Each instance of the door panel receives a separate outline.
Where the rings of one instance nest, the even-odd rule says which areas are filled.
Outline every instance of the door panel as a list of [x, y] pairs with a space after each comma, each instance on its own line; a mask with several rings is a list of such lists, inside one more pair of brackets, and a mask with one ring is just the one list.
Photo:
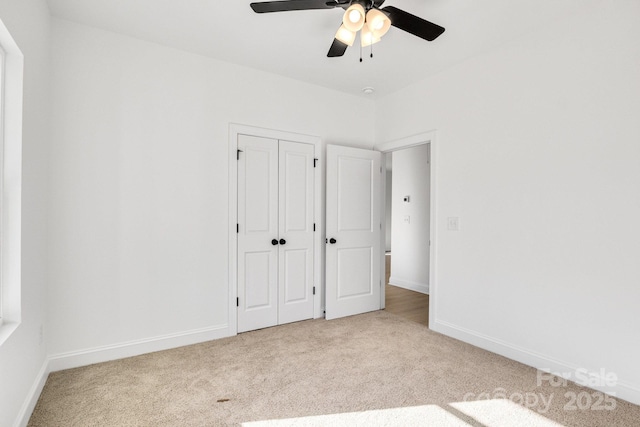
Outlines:
[[245, 261], [244, 277], [246, 294], [245, 295], [245, 302], [244, 306], [246, 311], [253, 311], [273, 308], [273, 299], [271, 293], [272, 290], [270, 284], [273, 280], [273, 275], [277, 273], [273, 267], [275, 263], [273, 250], [264, 252], [247, 252], [244, 257]]
[[274, 205], [270, 199], [273, 195], [274, 190], [277, 191], [277, 187], [274, 188], [274, 184], [277, 185], [277, 175], [273, 176], [277, 170], [272, 170], [278, 166], [274, 165], [270, 157], [273, 155], [272, 150], [250, 146], [244, 146], [244, 156], [246, 166], [245, 170], [250, 172], [245, 177], [245, 190], [246, 194], [244, 199], [247, 203], [243, 225], [245, 226], [247, 234], [273, 232], [273, 211]]
[[309, 299], [309, 293], [307, 288], [308, 280], [306, 273], [311, 265], [311, 260], [309, 257], [309, 250], [305, 249], [299, 250], [288, 250], [284, 251], [284, 268], [285, 274], [283, 278], [283, 287], [284, 291], [283, 300], [284, 305], [295, 303], [303, 303]]
[[337, 188], [338, 192], [338, 214], [337, 218], [338, 222], [337, 227], [337, 231], [365, 231], [370, 232], [372, 229], [372, 214], [371, 210], [372, 200], [371, 179], [373, 164], [373, 159], [364, 159], [342, 156], [338, 158], [337, 176], [338, 182], [351, 183], [359, 183], [359, 185], [342, 185]]
[[282, 171], [281, 175], [284, 186], [281, 190], [281, 196], [283, 197], [282, 226], [283, 233], [298, 232], [307, 232], [309, 227], [309, 220], [313, 218], [309, 216], [309, 192], [307, 176], [309, 171], [311, 171], [309, 163], [309, 155], [297, 152], [291, 150], [291, 145], [282, 143], [280, 148], [285, 150], [281, 156]]
[[381, 229], [380, 217], [381, 207], [381, 153], [375, 151], [327, 145], [327, 191], [326, 214], [327, 227], [326, 264], [326, 318], [330, 319], [352, 315], [380, 309], [380, 295], [382, 283], [380, 279]]
[[371, 246], [364, 248], [337, 248], [338, 275], [337, 290], [337, 299], [340, 300], [351, 297], [366, 295], [370, 295], [374, 292], [370, 273], [373, 269], [372, 250]]
[[242, 332], [276, 325], [278, 321], [278, 303], [277, 299], [278, 273], [277, 261], [278, 257], [278, 246], [272, 245], [272, 240], [278, 238], [278, 145], [276, 140], [252, 136], [240, 135], [238, 139], [238, 149], [243, 150], [238, 162], [238, 219], [239, 223], [238, 240], [238, 332]]
[[279, 245], [279, 324], [288, 323], [313, 318], [313, 285], [314, 199], [314, 146], [309, 144], [280, 141], [279, 148], [280, 191], [279, 196], [279, 224], [280, 236], [286, 243]]

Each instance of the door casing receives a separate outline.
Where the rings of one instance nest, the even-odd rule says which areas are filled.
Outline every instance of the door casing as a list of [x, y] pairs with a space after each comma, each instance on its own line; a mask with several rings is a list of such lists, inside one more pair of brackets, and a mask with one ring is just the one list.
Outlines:
[[324, 215], [321, 202], [322, 188], [322, 181], [321, 166], [323, 162], [321, 150], [321, 139], [318, 137], [239, 124], [230, 124], [229, 131], [229, 220], [228, 227], [229, 233], [228, 243], [229, 241], [228, 288], [229, 301], [228, 310], [228, 329], [230, 335], [236, 335], [238, 330], [237, 319], [237, 255], [238, 244], [237, 235], [238, 214], [237, 210], [238, 200], [238, 166], [237, 161], [238, 135], [248, 135], [280, 140], [313, 144], [315, 156], [318, 161], [315, 169], [314, 198], [314, 221], [316, 228], [314, 235], [314, 284], [316, 291], [314, 298], [314, 319], [323, 317], [322, 303], [324, 290], [323, 281], [324, 275], [322, 261], [323, 248], [321, 244], [324, 240]]
[[[373, 149], [383, 153], [383, 154], [404, 149], [426, 144], [430, 144], [430, 243], [431, 241], [429, 260], [430, 264], [429, 277], [429, 328], [436, 324], [437, 292], [437, 277], [436, 264], [438, 248], [437, 231], [438, 218], [437, 217], [437, 186], [436, 179], [437, 175], [436, 171], [437, 165], [437, 149], [436, 130], [426, 132], [403, 138], [376, 145]], [[385, 231], [386, 227], [386, 214], [383, 203], [381, 220], [383, 225], [383, 231], [381, 234], [381, 244], [384, 248]], [[385, 277], [385, 268], [384, 251], [382, 251], [382, 255], [380, 263], [381, 269], [381, 277]], [[385, 287], [382, 287], [381, 298], [381, 308], [385, 308]], [[386, 180], [382, 180], [383, 194], [383, 198], [387, 190], [386, 187]], [[384, 160], [385, 156], [383, 156], [383, 167], [385, 167]]]

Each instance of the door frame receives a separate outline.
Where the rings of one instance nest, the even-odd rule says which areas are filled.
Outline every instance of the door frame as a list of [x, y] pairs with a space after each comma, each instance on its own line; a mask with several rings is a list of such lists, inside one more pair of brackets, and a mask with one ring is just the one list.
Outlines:
[[[431, 330], [436, 321], [437, 276], [436, 271], [437, 249], [438, 245], [437, 236], [437, 211], [436, 207], [437, 199], [436, 171], [437, 167], [437, 154], [436, 131], [432, 130], [407, 137], [375, 145], [373, 149], [379, 151], [384, 154], [396, 151], [426, 144], [430, 144], [430, 239], [429, 264], [429, 327]], [[386, 231], [386, 215], [384, 203], [386, 192], [386, 179], [383, 179], [382, 186], [382, 205], [381, 209], [382, 213], [381, 220], [383, 226], [381, 236], [381, 244], [384, 248]], [[385, 274], [386, 264], [384, 259], [385, 255], [384, 251], [381, 251], [381, 276], [386, 278]], [[381, 290], [381, 309], [385, 308], [386, 289], [386, 283]], [[386, 168], [386, 156], [383, 156], [383, 168]]]
[[314, 297], [314, 310], [313, 319], [323, 317], [323, 312], [321, 304], [323, 288], [321, 272], [322, 268], [321, 263], [322, 249], [321, 238], [324, 234], [324, 224], [322, 215], [321, 194], [322, 196], [321, 167], [322, 163], [321, 138], [313, 136], [284, 131], [275, 130], [245, 125], [230, 123], [229, 128], [229, 150], [228, 154], [229, 168], [229, 191], [228, 254], [229, 258], [228, 269], [228, 294], [229, 298], [228, 313], [228, 324], [229, 336], [237, 335], [237, 265], [238, 261], [237, 257], [238, 239], [237, 231], [238, 215], [237, 209], [238, 201], [238, 179], [237, 175], [238, 167], [237, 163], [238, 135], [246, 135], [311, 144], [314, 146], [314, 157], [319, 160], [314, 172], [314, 221], [316, 228], [314, 235], [314, 285], [316, 289]]

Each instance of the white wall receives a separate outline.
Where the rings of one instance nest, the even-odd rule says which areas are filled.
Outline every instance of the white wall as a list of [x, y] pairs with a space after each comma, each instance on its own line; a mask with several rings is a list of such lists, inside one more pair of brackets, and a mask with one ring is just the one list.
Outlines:
[[[391, 238], [392, 254], [391, 273], [389, 282], [394, 285], [424, 293], [429, 293], [429, 261], [430, 217], [430, 185], [429, 144], [422, 145], [393, 152], [392, 213], [392, 234]], [[409, 202], [404, 201], [405, 196], [409, 196]], [[409, 216], [409, 223], [405, 220]]]
[[46, 353], [45, 341], [40, 341], [40, 329], [45, 323], [46, 277], [47, 176], [48, 172], [50, 99], [49, 94], [50, 50], [50, 21], [48, 8], [45, 2], [40, 0], [0, 0], [0, 16], [24, 55], [24, 65], [22, 171], [22, 283], [21, 287], [22, 321], [19, 327], [0, 347], [0, 426], [11, 426], [31, 409], [24, 406], [30, 395], [37, 392], [39, 374], [44, 364]]
[[[454, 68], [381, 100], [377, 105], [377, 141], [387, 141], [437, 128], [436, 171], [437, 277], [431, 291], [436, 293], [435, 329], [535, 365], [548, 368], [578, 367], [596, 371], [602, 368], [619, 375], [619, 394], [640, 404], [639, 330], [638, 303], [640, 299], [640, 190], [640, 26], [640, 3], [628, 0], [605, 2], [486, 54], [468, 60]], [[461, 232], [448, 232], [445, 227], [448, 215], [461, 217]]]
[[[206, 332], [201, 339], [224, 335], [228, 313], [228, 145], [229, 123], [236, 123], [319, 136], [327, 143], [339, 143], [371, 148], [374, 137], [367, 118], [373, 111], [373, 101], [95, 29], [55, 19], [53, 23], [53, 142], [51, 178], [52, 195], [51, 215], [49, 316], [52, 358], [77, 355], [79, 351], [119, 345], [192, 332]], [[335, 105], [368, 113], [345, 120], [335, 110]]]

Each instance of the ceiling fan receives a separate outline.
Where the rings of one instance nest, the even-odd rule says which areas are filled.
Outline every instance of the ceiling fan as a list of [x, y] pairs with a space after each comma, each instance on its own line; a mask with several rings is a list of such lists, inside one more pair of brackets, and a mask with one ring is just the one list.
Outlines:
[[353, 45], [358, 31], [360, 31], [361, 47], [369, 46], [378, 42], [391, 26], [398, 28], [428, 41], [433, 41], [444, 32], [444, 28], [393, 6], [381, 7], [385, 0], [280, 0], [276, 1], [256, 2], [249, 4], [255, 13], [265, 13], [289, 11], [341, 8], [345, 10], [342, 24], [338, 30], [327, 55], [329, 57], [339, 57], [344, 55], [348, 47]]

